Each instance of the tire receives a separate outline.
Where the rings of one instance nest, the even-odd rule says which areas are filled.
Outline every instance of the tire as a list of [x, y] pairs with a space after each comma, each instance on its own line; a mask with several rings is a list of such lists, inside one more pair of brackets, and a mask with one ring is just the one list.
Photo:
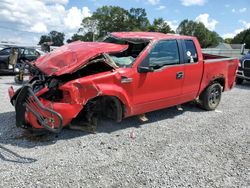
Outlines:
[[201, 107], [206, 110], [211, 111], [216, 109], [220, 102], [221, 98], [222, 90], [222, 86], [218, 83], [213, 83], [205, 89], [202, 93], [199, 98]]
[[236, 83], [237, 85], [241, 85], [243, 83], [244, 79], [240, 78], [236, 78]]

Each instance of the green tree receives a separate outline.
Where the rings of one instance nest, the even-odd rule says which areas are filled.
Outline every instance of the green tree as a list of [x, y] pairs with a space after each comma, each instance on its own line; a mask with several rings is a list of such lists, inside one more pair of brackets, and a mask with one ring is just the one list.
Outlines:
[[196, 22], [187, 20], [183, 20], [179, 25], [177, 29], [177, 33], [183, 35], [188, 35], [197, 37], [201, 45], [201, 47], [205, 48], [210, 46], [214, 46], [219, 44], [219, 42], [223, 41], [221, 37], [215, 32], [213, 32], [207, 29], [204, 24], [200, 22]]
[[128, 16], [129, 14], [128, 27], [130, 31], [146, 31], [150, 25], [150, 23], [147, 17], [147, 13], [146, 13], [145, 9], [141, 8], [131, 8], [129, 11]]
[[51, 42], [51, 40], [50, 36], [46, 35], [42, 35], [40, 38], [40, 40], [38, 44], [38, 45], [42, 45], [42, 44], [47, 42]]
[[209, 43], [208, 48], [209, 46], [213, 46], [217, 45], [222, 42], [223, 42], [223, 38], [221, 37], [220, 36], [217, 32], [213, 31], [209, 31], [210, 42], [209, 40], [210, 44]]
[[96, 21], [99, 34], [98, 32], [99, 37], [102, 37], [106, 35], [107, 33], [115, 31], [128, 31], [129, 29], [128, 23], [129, 21], [129, 12], [126, 10], [120, 7], [116, 6], [104, 6], [100, 8], [99, 8], [93, 13], [92, 18], [92, 19]]
[[166, 33], [174, 33], [174, 32], [163, 18], [156, 18], [158, 19], [154, 19], [153, 23], [150, 27], [149, 25], [149, 31], [159, 32]]
[[[83, 33], [83, 36], [86, 35], [88, 36], [92, 34], [92, 36], [91, 40], [93, 41], [95, 40], [95, 36], [98, 35], [99, 31], [98, 26], [98, 20], [93, 17], [87, 17], [82, 20], [81, 26], [78, 31], [78, 33]], [[81, 39], [84, 40], [86, 41], [86, 39]]]
[[47, 35], [42, 35], [40, 38], [40, 40], [38, 44], [40, 45], [46, 42], [50, 42], [54, 43], [51, 45], [56, 46], [62, 46], [64, 44], [64, 40], [65, 34], [57, 31], [52, 31]]
[[231, 44], [232, 43], [232, 39], [234, 38], [225, 38], [224, 41], [224, 43]]
[[76, 33], [77, 34], [75, 34], [69, 39], [67, 39], [67, 43], [70, 43], [76, 41], [83, 41], [84, 40], [84, 36], [82, 35], [80, 35]]
[[76, 34], [75, 34], [70, 38], [72, 39], [68, 39], [67, 42], [68, 43], [70, 43], [76, 41], [93, 41], [93, 34], [95, 38], [96, 35], [91, 32], [89, 32], [84, 35]]
[[235, 44], [240, 44], [245, 43], [246, 45], [245, 47], [248, 49], [250, 49], [250, 28], [248, 29], [247, 29], [239, 33], [233, 38], [231, 42]]
[[139, 8], [131, 8], [129, 11], [117, 6], [104, 6], [99, 8], [93, 13], [91, 17], [84, 18], [81, 23], [81, 27], [78, 32], [82, 32], [83, 34], [84, 35], [88, 33], [92, 33], [94, 37], [92, 38], [95, 38], [95, 36], [99, 38], [104, 36], [108, 33], [118, 31], [145, 31], [149, 29], [150, 23], [147, 17], [147, 15], [145, 9]]

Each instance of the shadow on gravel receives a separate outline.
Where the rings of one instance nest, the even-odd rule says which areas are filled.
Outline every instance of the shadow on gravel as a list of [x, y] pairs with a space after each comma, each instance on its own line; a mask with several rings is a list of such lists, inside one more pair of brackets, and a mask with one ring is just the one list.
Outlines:
[[24, 81], [22, 84], [18, 84], [13, 81], [14, 82], [7, 82], [2, 84], [4, 84], [14, 86], [20, 86], [20, 87], [25, 84], [29, 82], [28, 81]]
[[23, 157], [12, 151], [8, 149], [1, 145], [0, 146], [0, 160], [6, 161], [8, 162], [21, 163], [25, 164], [23, 163], [32, 163], [38, 161], [35, 159], [31, 158]]
[[239, 89], [250, 90], [250, 82], [244, 81], [242, 85], [236, 85], [235, 87]]
[[[59, 140], [65, 140], [85, 136], [91, 134], [91, 133], [84, 132], [80, 131], [67, 129], [67, 128], [63, 129], [61, 133], [57, 134], [52, 134], [48, 133], [43, 135], [39, 135], [39, 136], [31, 134], [24, 130], [15, 126], [15, 112], [8, 112], [4, 113], [0, 113], [1, 126], [0, 127], [0, 144], [9, 144], [14, 145], [20, 147], [28, 148], [32, 148], [38, 146], [44, 146], [54, 144]], [[101, 133], [110, 133], [124, 129], [133, 127], [135, 128], [139, 128], [145, 124], [152, 123], [166, 119], [170, 119], [180, 115], [186, 112], [207, 112], [195, 106], [195, 104], [189, 103], [182, 106], [184, 110], [179, 110], [175, 107], [168, 108], [152, 112], [146, 114], [149, 120], [145, 123], [140, 122], [137, 117], [132, 117], [124, 119], [121, 123], [117, 123], [112, 121], [113, 120], [102, 119], [99, 121], [97, 129], [96, 134]], [[119, 132], [117, 132], [117, 136], [119, 136]]]

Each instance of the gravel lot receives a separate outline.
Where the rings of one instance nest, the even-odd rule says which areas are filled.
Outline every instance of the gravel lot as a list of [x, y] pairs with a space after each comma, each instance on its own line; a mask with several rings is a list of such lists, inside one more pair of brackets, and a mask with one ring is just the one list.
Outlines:
[[[23, 130], [15, 127], [15, 116], [14, 109], [9, 103], [7, 88], [14, 83], [12, 77], [0, 77], [0, 187], [131, 187], [234, 187], [250, 187], [250, 83], [246, 83], [242, 86], [237, 86], [232, 91], [224, 93], [218, 110], [211, 112], [204, 111], [191, 104], [183, 105], [183, 112], [174, 107], [146, 114], [150, 122], [141, 124], [136, 117], [126, 119], [120, 124], [105, 120], [100, 123], [96, 134], [91, 134], [65, 129], [58, 135], [50, 135], [35, 137], [24, 134]], [[134, 139], [130, 137], [131, 133], [135, 135]]]

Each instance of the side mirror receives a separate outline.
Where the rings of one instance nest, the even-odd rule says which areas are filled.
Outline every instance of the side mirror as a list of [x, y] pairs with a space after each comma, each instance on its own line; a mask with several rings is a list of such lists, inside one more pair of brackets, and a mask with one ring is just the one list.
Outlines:
[[141, 73], [153, 72], [155, 70], [151, 67], [147, 67], [139, 66], [138, 68], [138, 72]]
[[138, 72], [141, 73], [153, 72], [154, 71], [153, 67], [150, 67], [149, 65], [150, 59], [149, 58], [149, 54], [147, 54], [147, 56], [143, 59], [142, 63], [138, 66]]

